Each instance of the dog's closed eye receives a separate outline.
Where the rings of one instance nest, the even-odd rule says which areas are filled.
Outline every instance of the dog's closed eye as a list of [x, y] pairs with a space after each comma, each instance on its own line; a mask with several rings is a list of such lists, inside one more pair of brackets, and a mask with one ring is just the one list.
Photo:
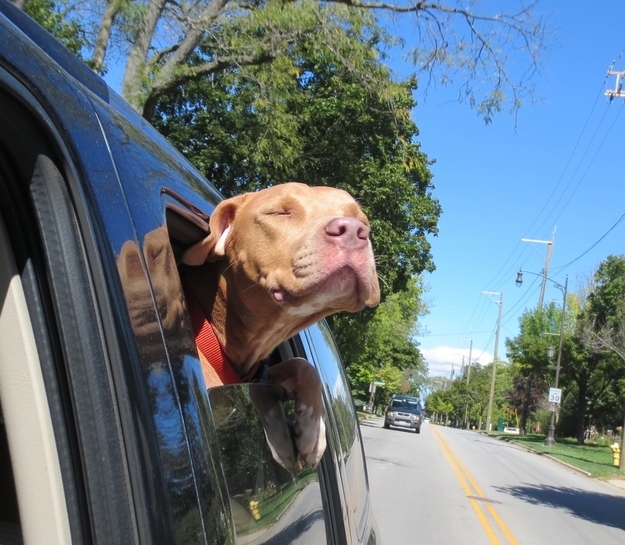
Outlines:
[[266, 215], [271, 216], [275, 216], [292, 217], [294, 212], [290, 209], [275, 209], [277, 210], [272, 210], [265, 213]]

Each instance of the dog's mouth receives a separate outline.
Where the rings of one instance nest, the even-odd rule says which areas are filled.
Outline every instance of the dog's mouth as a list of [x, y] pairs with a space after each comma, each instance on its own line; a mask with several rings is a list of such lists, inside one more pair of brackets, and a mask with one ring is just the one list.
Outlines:
[[282, 288], [276, 288], [271, 290], [272, 295], [275, 301], [281, 303], [285, 303], [290, 299], [294, 297], [288, 292]]
[[354, 301], [354, 306], [362, 307], [361, 295], [369, 291], [364, 279], [360, 277], [354, 269], [349, 266], [343, 266], [335, 271], [309, 282], [301, 282], [296, 285], [287, 287], [280, 285], [270, 290], [273, 300], [279, 304], [296, 307], [302, 305], [311, 306], [315, 311], [319, 311], [328, 306], [332, 306], [336, 302]]

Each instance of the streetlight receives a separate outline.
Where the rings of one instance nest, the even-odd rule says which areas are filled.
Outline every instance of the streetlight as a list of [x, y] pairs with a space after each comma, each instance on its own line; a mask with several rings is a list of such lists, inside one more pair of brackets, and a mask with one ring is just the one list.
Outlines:
[[[549, 278], [556, 288], [560, 289], [563, 293], [563, 299], [558, 351], [555, 379], [555, 388], [558, 388], [561, 365], [563, 334], [566, 306], [566, 298], [568, 286], [568, 276], [567, 274], [564, 286]], [[551, 413], [550, 424], [548, 434], [544, 442], [544, 446], [551, 447], [556, 444], [555, 437], [555, 403], [550, 407]], [[523, 282], [523, 273], [527, 273], [539, 276], [543, 275], [520, 269], [517, 275], [516, 282], [517, 287], [521, 286]], [[553, 347], [548, 347], [548, 357], [553, 358]]]

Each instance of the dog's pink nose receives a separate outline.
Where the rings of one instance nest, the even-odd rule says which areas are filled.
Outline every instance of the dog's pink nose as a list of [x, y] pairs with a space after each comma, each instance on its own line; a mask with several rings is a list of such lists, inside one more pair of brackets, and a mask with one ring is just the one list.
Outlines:
[[333, 220], [328, 223], [325, 228], [326, 235], [336, 242], [346, 247], [353, 248], [359, 248], [365, 246], [368, 240], [370, 230], [368, 226], [356, 218], [346, 217], [341, 217]]

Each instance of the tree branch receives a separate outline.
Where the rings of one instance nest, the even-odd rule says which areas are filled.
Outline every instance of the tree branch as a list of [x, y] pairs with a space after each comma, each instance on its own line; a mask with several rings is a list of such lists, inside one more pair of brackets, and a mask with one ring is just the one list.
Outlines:
[[123, 4], [123, 0], [109, 0], [104, 14], [101, 19], [98, 34], [91, 59], [93, 72], [101, 73], [109, 42], [110, 42], [113, 25], [117, 16], [120, 12]]
[[142, 114], [148, 120], [152, 118], [157, 104], [160, 97], [182, 84], [223, 71], [229, 68], [240, 68], [244, 66], [258, 66], [272, 61], [275, 57], [271, 52], [267, 51], [254, 55], [238, 55], [230, 57], [219, 57], [209, 62], [194, 66], [189, 65], [182, 67], [176, 72], [176, 76], [167, 80], [161, 79], [152, 86], [151, 92], [145, 103]]

